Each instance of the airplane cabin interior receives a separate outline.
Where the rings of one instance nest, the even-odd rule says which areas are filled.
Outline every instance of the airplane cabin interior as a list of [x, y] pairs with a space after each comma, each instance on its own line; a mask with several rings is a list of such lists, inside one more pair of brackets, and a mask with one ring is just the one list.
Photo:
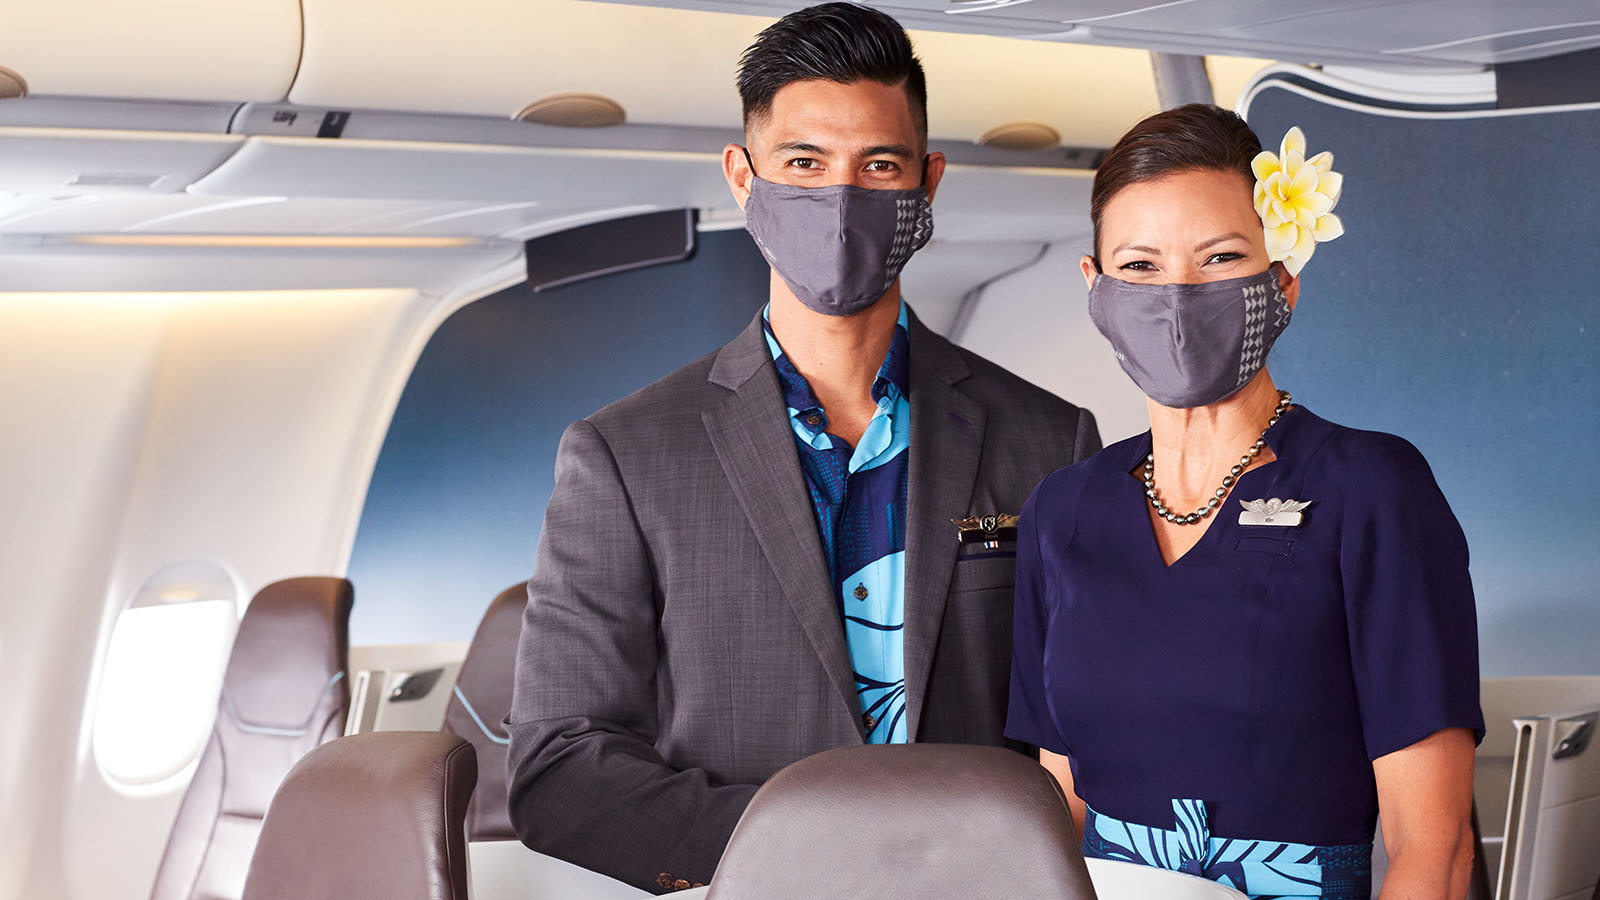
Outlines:
[[[719, 169], [723, 145], [743, 141], [733, 66], [756, 33], [800, 4], [765, 0], [342, 2], [335, 0], [0, 0], [0, 572], [0, 900], [228, 900], [299, 896], [406, 896], [407, 865], [425, 858], [438, 897], [618, 900], [647, 893], [522, 846], [507, 818], [505, 762], [514, 655], [558, 443], [568, 424], [724, 344], [762, 308], [770, 276]], [[931, 242], [904, 269], [903, 296], [929, 329], [1094, 413], [1106, 444], [1146, 430], [1146, 405], [1089, 319], [1079, 261], [1089, 248], [1089, 193], [1097, 162], [1131, 124], [1160, 109], [1198, 100], [1237, 110], [1269, 145], [1293, 125], [1340, 159], [1346, 236], [1317, 253], [1273, 373], [1319, 414], [1363, 428], [1406, 434], [1426, 455], [1471, 544], [1486, 722], [1473, 788], [1480, 844], [1471, 896], [1490, 900], [1591, 900], [1600, 890], [1600, 513], [1587, 486], [1600, 479], [1600, 150], [1600, 8], [1591, 0], [1305, 0], [887, 0], [872, 3], [904, 24], [928, 73], [930, 147], [947, 155]], [[1090, 866], [1100, 898], [1243, 896], [1208, 885], [1186, 888]], [[449, 784], [446, 809], [412, 796]], [[391, 732], [436, 733], [402, 746]], [[420, 833], [431, 850], [398, 852]]]

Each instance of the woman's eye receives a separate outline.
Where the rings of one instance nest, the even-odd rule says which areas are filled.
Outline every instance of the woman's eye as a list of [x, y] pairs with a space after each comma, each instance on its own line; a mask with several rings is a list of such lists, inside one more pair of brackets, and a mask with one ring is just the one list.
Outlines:
[[1149, 261], [1143, 260], [1136, 260], [1119, 265], [1118, 269], [1132, 271], [1155, 271], [1155, 267]]
[[1244, 258], [1243, 254], [1232, 251], [1212, 254], [1206, 261], [1207, 265], [1224, 263], [1236, 261]]

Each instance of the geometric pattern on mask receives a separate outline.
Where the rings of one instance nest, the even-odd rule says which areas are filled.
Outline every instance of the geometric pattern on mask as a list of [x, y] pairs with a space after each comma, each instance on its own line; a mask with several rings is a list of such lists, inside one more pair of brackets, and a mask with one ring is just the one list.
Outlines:
[[1267, 285], [1258, 284], [1246, 286], [1243, 291], [1245, 301], [1244, 320], [1244, 336], [1241, 348], [1240, 365], [1236, 389], [1247, 383], [1264, 366], [1266, 353], [1269, 345], [1266, 337], [1270, 320], [1276, 334], [1287, 322], [1288, 308], [1285, 298], [1276, 284]]
[[925, 245], [932, 232], [932, 217], [931, 208], [924, 197], [896, 198], [896, 214], [895, 235], [886, 260], [885, 279], [882, 290], [887, 291], [897, 278], [911, 254]]

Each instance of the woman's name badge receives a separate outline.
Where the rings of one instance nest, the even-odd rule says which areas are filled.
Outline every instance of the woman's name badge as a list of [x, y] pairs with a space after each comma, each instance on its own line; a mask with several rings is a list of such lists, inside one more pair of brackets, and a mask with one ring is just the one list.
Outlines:
[[1301, 511], [1308, 507], [1312, 501], [1283, 500], [1273, 498], [1269, 500], [1240, 500], [1244, 510], [1239, 516], [1239, 524], [1251, 526], [1299, 526], [1302, 518]]

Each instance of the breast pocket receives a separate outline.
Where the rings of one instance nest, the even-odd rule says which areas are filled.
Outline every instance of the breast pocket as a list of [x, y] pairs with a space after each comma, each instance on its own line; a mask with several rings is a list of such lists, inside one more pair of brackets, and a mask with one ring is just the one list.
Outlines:
[[1016, 553], [1014, 542], [1004, 542], [999, 549], [977, 549], [963, 553], [957, 558], [950, 588], [951, 593], [997, 589], [1011, 590], [1015, 583]]
[[1292, 556], [1295, 544], [1293, 540], [1265, 535], [1249, 535], [1238, 538], [1236, 549], [1241, 551], [1272, 554], [1285, 557]]

